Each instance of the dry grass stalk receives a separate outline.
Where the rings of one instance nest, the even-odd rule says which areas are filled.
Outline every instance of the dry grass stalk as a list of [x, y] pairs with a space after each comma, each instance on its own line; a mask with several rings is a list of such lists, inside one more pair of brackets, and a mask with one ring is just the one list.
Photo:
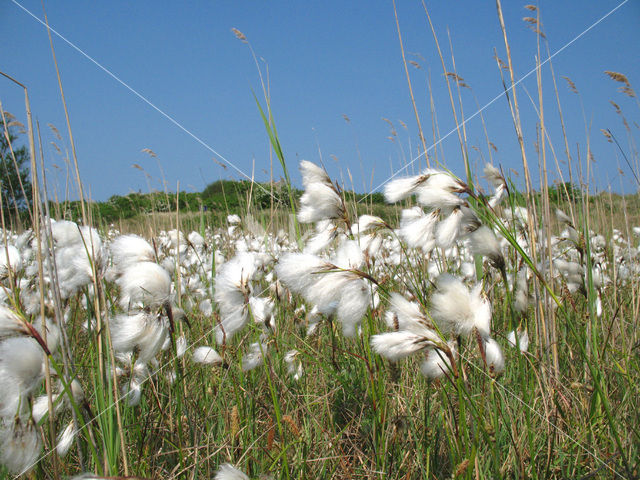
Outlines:
[[248, 41], [246, 36], [240, 31], [236, 28], [232, 28], [231, 30], [238, 39], [245, 43], [249, 42]]
[[143, 148], [141, 151], [141, 152], [146, 153], [153, 158], [155, 158], [158, 156], [149, 148]]
[[573, 93], [578, 94], [579, 94], [579, 92], [575, 84], [570, 78], [566, 76], [562, 76], [561, 78], [562, 78], [566, 81], [569, 88]]
[[607, 71], [603, 72], [607, 75], [613, 80], [620, 83], [624, 83], [627, 87], [631, 86], [629, 81], [627, 77], [623, 74], [619, 72]]

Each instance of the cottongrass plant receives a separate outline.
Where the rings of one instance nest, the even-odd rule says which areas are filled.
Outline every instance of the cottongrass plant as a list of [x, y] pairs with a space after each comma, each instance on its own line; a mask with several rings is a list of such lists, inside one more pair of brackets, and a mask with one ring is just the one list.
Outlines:
[[[572, 414], [583, 415], [581, 405], [592, 387], [583, 371], [565, 387], [543, 366], [542, 338], [534, 316], [541, 294], [535, 282], [549, 282], [577, 312], [592, 298], [594, 317], [610, 323], [612, 289], [633, 289], [639, 250], [616, 231], [610, 239], [582, 229], [558, 213], [558, 234], [551, 234], [552, 257], [529, 263], [525, 255], [543, 244], [532, 245], [528, 232], [532, 217], [515, 203], [498, 169], [486, 167], [485, 174], [494, 192], [484, 197], [448, 172], [430, 169], [417, 176], [397, 180], [386, 190], [388, 200], [401, 202], [398, 225], [369, 213], [352, 218], [341, 191], [320, 167], [306, 161], [300, 166], [309, 191], [298, 219], [310, 227], [300, 243], [282, 231], [271, 232], [255, 218], [228, 216], [226, 224], [196, 232], [161, 231], [151, 239], [112, 230], [107, 234], [63, 221], [51, 231], [52, 256], [44, 258], [44, 329], [40, 324], [40, 294], [34, 235], [9, 235], [0, 280], [4, 285], [0, 315], [0, 417], [0, 461], [8, 473], [64, 465], [66, 475], [94, 470], [75, 478], [122, 478], [127, 456], [130, 475], [174, 477], [197, 470], [210, 478], [249, 478], [227, 462], [233, 462], [249, 473], [267, 471], [275, 477], [323, 477], [319, 461], [347, 478], [376, 471], [421, 477], [461, 471], [497, 476], [538, 471], [523, 460], [526, 451], [548, 452], [536, 436], [544, 433], [534, 406], [542, 394], [542, 408], [552, 409], [548, 388], [556, 389], [558, 406]], [[576, 359], [584, 359], [569, 336], [582, 317], [577, 314], [563, 328], [560, 340]], [[604, 344], [595, 342], [589, 329], [589, 341], [581, 344], [590, 355], [612, 354]], [[540, 413], [562, 431], [575, 432], [559, 412]], [[73, 361], [67, 375], [59, 372], [64, 347]], [[53, 265], [80, 254], [87, 258], [59, 266], [63, 271], [56, 277]], [[574, 453], [585, 452], [561, 436], [555, 439]], [[52, 370], [49, 393], [45, 387], [47, 357]], [[421, 456], [420, 468], [406, 456], [406, 451]], [[97, 345], [101, 345], [104, 370], [101, 376]], [[500, 452], [505, 449], [516, 453], [506, 461]], [[52, 287], [62, 281], [59, 301]], [[574, 464], [574, 470], [584, 472], [591, 468]], [[564, 363], [565, 368], [575, 373], [575, 365]], [[555, 277], [544, 276], [552, 265]], [[633, 348], [626, 339], [621, 348]]]

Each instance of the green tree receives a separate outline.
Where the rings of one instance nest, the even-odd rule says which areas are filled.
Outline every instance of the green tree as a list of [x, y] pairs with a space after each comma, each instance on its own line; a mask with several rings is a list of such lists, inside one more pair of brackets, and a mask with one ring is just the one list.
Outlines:
[[18, 134], [23, 133], [23, 126], [5, 112], [7, 122], [0, 125], [0, 192], [2, 200], [2, 206], [5, 216], [21, 216], [32, 203], [32, 189], [29, 168], [29, 152], [25, 145], [17, 147]]

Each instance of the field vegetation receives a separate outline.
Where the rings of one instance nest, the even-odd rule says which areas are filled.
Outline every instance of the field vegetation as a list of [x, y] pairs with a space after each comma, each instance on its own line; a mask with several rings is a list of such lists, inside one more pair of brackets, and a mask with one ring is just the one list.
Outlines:
[[[19, 215], [3, 211], [0, 265], [0, 477], [36, 479], [90, 479], [403, 478], [637, 478], [640, 474], [640, 336], [637, 325], [640, 302], [640, 208], [638, 194], [591, 193], [589, 144], [583, 157], [564, 151], [573, 182], [559, 169], [554, 174], [542, 139], [536, 159], [526, 157], [515, 89], [507, 96], [522, 154], [521, 183], [492, 163], [472, 170], [465, 136], [459, 136], [466, 169], [454, 173], [427, 154], [428, 168], [414, 175], [398, 175], [374, 195], [353, 192], [329, 177], [320, 164], [301, 161], [302, 188], [292, 187], [267, 94], [258, 106], [284, 179], [276, 183], [217, 180], [200, 193], [153, 192], [114, 196], [106, 202], [61, 201], [48, 193], [33, 125], [27, 124], [33, 184], [32, 199]], [[623, 90], [624, 108], [638, 108], [632, 85], [622, 73], [606, 72]], [[621, 147], [635, 176], [638, 172], [638, 154], [629, 128], [629, 146]], [[499, 61], [507, 89], [514, 81], [510, 57]], [[443, 76], [454, 91], [462, 81], [454, 72]], [[536, 7], [530, 7], [527, 24], [536, 26]], [[532, 183], [530, 168], [542, 172], [538, 186]], [[546, 131], [542, 115], [537, 129]]]

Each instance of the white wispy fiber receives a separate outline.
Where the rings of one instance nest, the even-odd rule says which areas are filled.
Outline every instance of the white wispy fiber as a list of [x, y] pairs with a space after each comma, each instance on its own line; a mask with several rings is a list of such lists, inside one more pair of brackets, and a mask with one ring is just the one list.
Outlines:
[[504, 268], [504, 260], [499, 243], [493, 231], [488, 226], [481, 226], [469, 235], [471, 250], [474, 255], [480, 255], [486, 257], [494, 267], [500, 269]]
[[500, 374], [504, 369], [504, 359], [501, 348], [495, 340], [491, 338], [487, 338], [484, 343], [485, 356], [487, 365], [491, 374], [496, 375]]
[[220, 311], [221, 323], [215, 327], [217, 344], [222, 344], [245, 326], [248, 321], [248, 303], [252, 288], [251, 282], [258, 269], [258, 259], [255, 254], [243, 251], [219, 267], [216, 274], [214, 299], [217, 303]]
[[[276, 266], [276, 273], [281, 281], [292, 291], [300, 294], [310, 303], [318, 307], [318, 312], [329, 315], [334, 314], [342, 324], [343, 332], [346, 336], [354, 336], [357, 332], [357, 328], [371, 302], [371, 290], [367, 282], [354, 272], [342, 270], [336, 271], [337, 266], [312, 255], [300, 253], [285, 253]], [[354, 241], [346, 242], [335, 261], [342, 264], [344, 268], [351, 268], [355, 264], [360, 264], [363, 260], [362, 252]]]
[[[431, 380], [434, 380], [441, 377], [450, 372], [452, 368], [451, 361], [447, 353], [440, 349], [435, 348], [428, 351], [426, 359], [421, 363], [420, 370], [423, 376]], [[449, 349], [454, 358], [457, 358], [457, 352], [455, 342], [448, 342]]]
[[20, 475], [25, 473], [33, 468], [37, 462], [41, 449], [41, 443], [39, 434], [32, 422], [15, 419], [0, 427], [0, 462], [13, 474]]
[[59, 434], [56, 449], [57, 454], [61, 457], [66, 456], [72, 444], [75, 437], [76, 431], [73, 422], [70, 422], [64, 430]]
[[508, 193], [508, 189], [507, 189], [506, 185], [499, 185], [495, 190], [494, 194], [491, 197], [488, 202], [488, 205], [492, 208], [494, 208], [501, 204], [503, 200], [507, 197]]
[[231, 214], [227, 216], [227, 222], [231, 225], [237, 225], [241, 223], [241, 218], [236, 214]]
[[121, 307], [126, 310], [130, 310], [147, 307], [153, 309], [162, 306], [169, 301], [171, 289], [171, 279], [168, 272], [159, 265], [153, 262], [138, 262], [126, 268], [117, 282], [121, 290], [121, 293], [119, 302]]
[[341, 244], [331, 261], [332, 264], [343, 269], [358, 269], [364, 264], [365, 258], [361, 248], [355, 240], [344, 240]]
[[410, 248], [420, 248], [424, 253], [428, 253], [432, 251], [436, 244], [435, 235], [435, 229], [439, 216], [439, 212], [435, 210], [427, 214], [419, 207], [417, 206], [410, 209], [406, 209], [402, 210], [398, 235]]
[[490, 164], [485, 164], [484, 171], [484, 175], [494, 189], [494, 193], [488, 202], [490, 207], [494, 208], [500, 204], [504, 198], [506, 198], [508, 191], [507, 185], [503, 175], [497, 168]]
[[388, 203], [394, 203], [409, 197], [414, 194], [417, 188], [428, 179], [428, 175], [417, 175], [419, 176], [403, 177], [395, 179], [387, 183], [384, 188], [384, 194], [385, 198]]
[[0, 339], [9, 336], [21, 334], [28, 334], [29, 332], [21, 318], [12, 310], [4, 305], [0, 305]]
[[358, 217], [358, 222], [351, 227], [354, 234], [362, 234], [373, 229], [384, 228], [386, 225], [383, 219], [377, 216], [369, 215], [365, 214]]
[[302, 363], [299, 359], [299, 352], [295, 349], [287, 352], [284, 357], [284, 361], [287, 367], [287, 373], [296, 381], [301, 380], [303, 373], [303, 368]]
[[26, 397], [39, 386], [44, 374], [43, 369], [44, 354], [39, 344], [33, 339], [29, 337], [12, 337], [0, 342], [0, 386], [0, 416], [11, 417], [19, 413], [17, 408], [25, 408], [27, 404]]
[[500, 170], [491, 164], [486, 163], [483, 170], [484, 176], [494, 188], [497, 188], [505, 183], [505, 180]]
[[113, 347], [115, 352], [129, 352], [138, 351], [138, 360], [143, 363], [147, 363], [159, 353], [168, 338], [168, 329], [164, 319], [161, 317], [144, 312], [139, 312], [132, 315], [122, 314], [112, 318], [109, 324]]
[[181, 335], [177, 338], [176, 343], [176, 354], [177, 358], [181, 358], [186, 353], [187, 347], [188, 346], [187, 341], [184, 335]]
[[305, 192], [300, 199], [300, 203], [301, 207], [298, 213], [298, 220], [302, 223], [311, 223], [326, 219], [334, 219], [343, 218], [345, 214], [343, 202], [340, 196], [333, 187], [322, 183], [312, 183], [306, 187]]
[[436, 209], [450, 209], [466, 204], [465, 200], [447, 189], [430, 187], [427, 185], [418, 189], [417, 201], [420, 205]]
[[377, 334], [371, 337], [371, 345], [375, 352], [390, 360], [395, 361], [405, 358], [417, 352], [430, 347], [434, 347], [439, 338], [435, 332], [425, 329], [425, 335], [417, 334], [407, 330]]
[[561, 210], [556, 208], [555, 213], [557, 218], [559, 222], [568, 225], [572, 226], [573, 224], [571, 218]]
[[436, 281], [437, 290], [431, 297], [431, 316], [438, 325], [441, 332], [467, 336], [475, 329], [485, 338], [490, 335], [491, 305], [482, 292], [481, 284], [476, 285], [471, 291], [459, 280], [448, 274], [441, 274]]
[[338, 319], [342, 324], [343, 334], [348, 337], [354, 337], [358, 332], [358, 328], [362, 318], [371, 304], [371, 293], [369, 284], [364, 279], [358, 278], [351, 278], [344, 286], [341, 292], [339, 301], [337, 306], [336, 315]]
[[270, 298], [254, 297], [249, 298], [249, 304], [251, 309], [251, 313], [254, 321], [265, 328], [271, 330], [275, 330], [275, 321], [272, 313], [276, 303]]
[[217, 365], [222, 363], [222, 359], [220, 355], [211, 347], [207, 346], [202, 346], [195, 349], [193, 353], [192, 358], [193, 362], [196, 363], [208, 365]]
[[397, 292], [391, 294], [389, 309], [384, 316], [388, 326], [396, 331], [383, 333], [372, 336], [371, 341], [372, 348], [379, 354], [393, 361], [404, 358], [424, 349], [434, 347], [442, 343], [441, 339], [421, 310], [418, 304], [407, 300]]
[[327, 248], [332, 241], [338, 236], [339, 232], [335, 224], [330, 220], [321, 220], [315, 224], [315, 234], [306, 242], [303, 253], [315, 254]]
[[325, 271], [332, 267], [329, 263], [314, 255], [305, 253], [286, 252], [282, 254], [277, 263], [275, 269], [276, 274], [280, 281], [286, 285], [293, 292], [302, 294], [304, 292], [318, 280], [318, 275], [313, 272]]
[[19, 249], [12, 245], [7, 245], [5, 246], [0, 246], [0, 277], [5, 277], [10, 270], [14, 274], [22, 268], [22, 260]]
[[263, 341], [252, 343], [249, 347], [249, 351], [245, 353], [242, 359], [242, 371], [249, 371], [254, 369], [262, 365], [264, 360], [264, 357], [267, 353], [267, 344]]
[[452, 211], [450, 215], [438, 224], [436, 228], [436, 245], [446, 250], [452, 246], [458, 238], [463, 218], [463, 211], [459, 208], [457, 208]]
[[214, 480], [249, 480], [249, 477], [241, 471], [230, 464], [226, 462], [226, 464], [221, 465], [214, 478]]
[[512, 331], [508, 333], [507, 338], [508, 343], [515, 348], [519, 343], [519, 349], [521, 352], [525, 352], [528, 350], [529, 342], [529, 337], [526, 329], [518, 334], [518, 338], [516, 342], [516, 331]]
[[144, 239], [138, 235], [131, 234], [127, 235], [122, 235], [113, 240], [109, 246], [113, 267], [117, 272], [121, 273], [133, 264], [140, 262], [153, 262], [155, 257], [153, 247]]
[[525, 313], [527, 310], [529, 302], [528, 288], [527, 277], [527, 271], [526, 266], [518, 271], [516, 278], [516, 283], [514, 304], [514, 308], [517, 312], [521, 313]]
[[[34, 399], [32, 406], [32, 417], [37, 424], [48, 412], [48, 402], [49, 398], [48, 395], [42, 395]], [[54, 410], [57, 411], [62, 407], [63, 403], [61, 402], [55, 403], [60, 394], [52, 394], [52, 400], [54, 404]]]
[[329, 219], [345, 218], [344, 202], [326, 173], [322, 168], [309, 161], [303, 160], [300, 164], [300, 168], [305, 191], [300, 200], [301, 207], [298, 213], [298, 220], [303, 223], [311, 223]]
[[325, 170], [321, 167], [312, 162], [306, 160], [302, 160], [299, 165], [299, 167], [302, 177], [303, 185], [306, 187], [315, 183], [322, 183], [327, 185], [331, 185], [331, 181]]

